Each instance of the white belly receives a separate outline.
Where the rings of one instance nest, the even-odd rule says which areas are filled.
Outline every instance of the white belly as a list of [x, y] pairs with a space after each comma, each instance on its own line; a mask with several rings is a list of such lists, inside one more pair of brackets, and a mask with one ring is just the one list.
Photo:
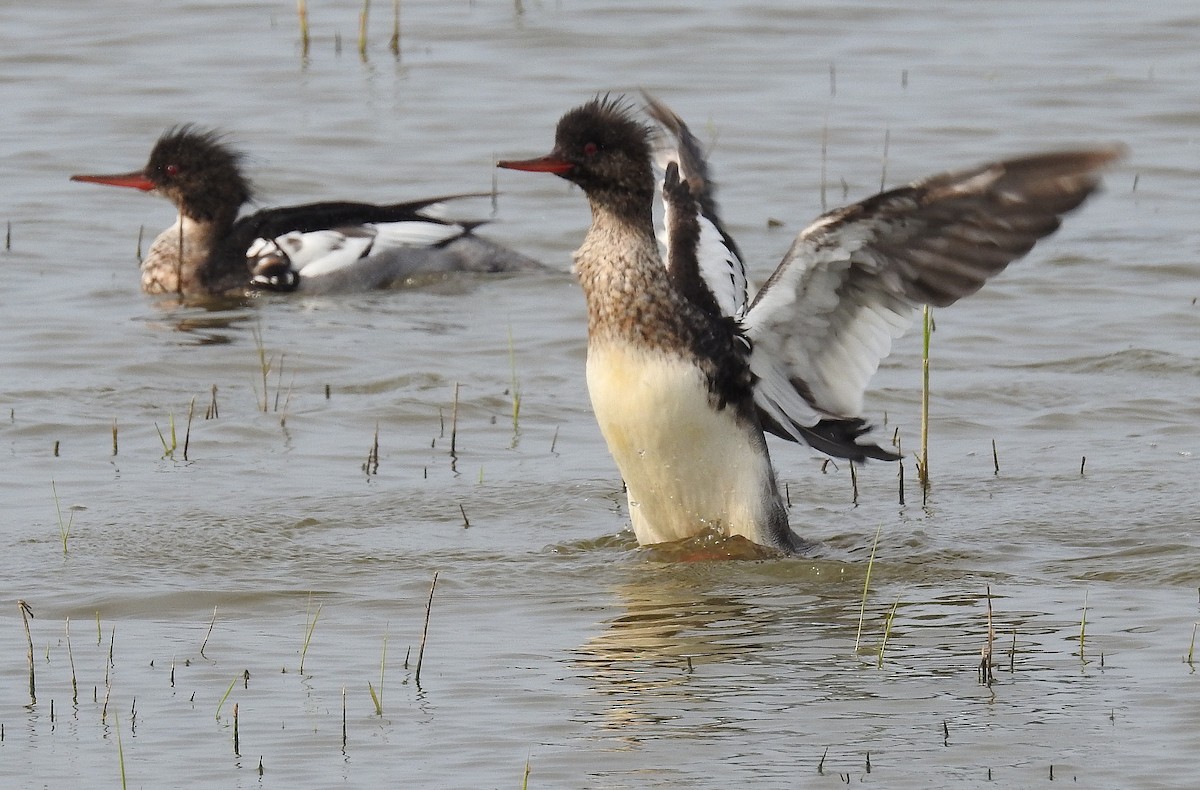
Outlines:
[[682, 540], [712, 527], [768, 546], [779, 542], [768, 530], [769, 513], [781, 507], [770, 462], [760, 432], [738, 421], [729, 407], [717, 412], [711, 403], [701, 371], [676, 356], [608, 343], [589, 347], [587, 366], [588, 387], [598, 424], [627, 486], [632, 525], [640, 544]]

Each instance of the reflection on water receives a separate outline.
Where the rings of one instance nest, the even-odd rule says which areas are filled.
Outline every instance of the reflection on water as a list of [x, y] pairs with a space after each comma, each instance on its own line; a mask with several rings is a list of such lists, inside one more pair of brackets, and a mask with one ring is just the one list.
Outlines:
[[162, 314], [144, 319], [149, 327], [184, 333], [189, 339], [184, 345], [202, 346], [231, 344], [243, 334], [223, 330], [239, 329], [253, 321], [258, 320], [258, 314], [252, 309], [254, 297], [238, 299], [223, 298], [219, 300], [206, 300], [201, 304], [190, 302], [186, 305], [168, 297], [154, 300], [154, 307]]

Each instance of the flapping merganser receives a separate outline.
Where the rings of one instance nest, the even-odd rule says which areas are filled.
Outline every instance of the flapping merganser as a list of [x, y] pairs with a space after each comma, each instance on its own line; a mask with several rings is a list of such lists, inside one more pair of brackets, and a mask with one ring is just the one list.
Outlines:
[[445, 272], [501, 272], [542, 268], [536, 261], [473, 234], [479, 223], [456, 222], [432, 216], [427, 209], [440, 202], [481, 195], [463, 194], [385, 205], [350, 202], [324, 202], [262, 210], [239, 217], [239, 209], [253, 197], [253, 189], [241, 170], [242, 155], [224, 142], [220, 134], [188, 125], [169, 130], [159, 138], [144, 169], [118, 175], [74, 175], [71, 180], [135, 188], [167, 197], [180, 211], [176, 223], [157, 236], [141, 264], [141, 286], [146, 293], [191, 297], [239, 294], [251, 290], [322, 292], [362, 290], [386, 287], [411, 278]]
[[712, 529], [790, 553], [808, 545], [791, 529], [768, 452], [764, 430], [841, 458], [896, 460], [894, 452], [859, 441], [870, 428], [860, 415], [866, 384], [922, 303], [944, 307], [971, 293], [1059, 227], [1062, 216], [1080, 205], [1099, 185], [1099, 170], [1122, 155], [1119, 147], [1041, 154], [927, 178], [825, 214], [800, 233], [773, 274], [752, 301], [747, 301], [744, 270], [736, 246], [721, 225], [703, 153], [684, 123], [661, 103], [647, 97], [647, 112], [674, 141], [656, 151], [665, 164], [662, 187], [667, 228], [666, 259], [661, 255], [653, 224], [655, 140], [667, 139], [637, 118], [630, 102], [604, 97], [569, 111], [558, 123], [553, 151], [537, 159], [498, 162], [499, 167], [555, 174], [582, 187], [591, 205], [592, 223], [574, 261], [588, 306], [587, 384], [600, 429], [626, 483], [633, 530], [642, 545], [681, 540]]

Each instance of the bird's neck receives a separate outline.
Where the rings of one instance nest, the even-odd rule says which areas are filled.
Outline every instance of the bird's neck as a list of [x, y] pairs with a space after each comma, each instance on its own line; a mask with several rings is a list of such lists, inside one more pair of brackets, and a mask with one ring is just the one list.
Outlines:
[[224, 253], [222, 242], [228, 233], [233, 221], [232, 214], [212, 219], [195, 219], [181, 212], [174, 224], [158, 235], [141, 264], [143, 290], [148, 293], [167, 293], [185, 296], [199, 296], [220, 294], [245, 283], [248, 278], [244, 257]]
[[677, 343], [679, 299], [669, 281], [658, 250], [649, 198], [640, 206], [632, 206], [629, 202], [613, 203], [592, 198], [592, 222], [583, 242], [575, 254], [575, 272], [585, 293], [589, 316], [589, 343], [593, 345], [613, 341], [648, 347], [666, 348]]

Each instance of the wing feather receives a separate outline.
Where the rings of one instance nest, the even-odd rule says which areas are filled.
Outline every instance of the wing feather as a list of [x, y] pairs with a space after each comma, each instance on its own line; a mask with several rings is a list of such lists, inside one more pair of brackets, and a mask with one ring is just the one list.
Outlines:
[[924, 303], [942, 307], [969, 295], [1059, 227], [1063, 215], [1081, 205], [1100, 185], [1100, 170], [1124, 153], [1119, 146], [1037, 155], [935, 176], [826, 214], [802, 231], [747, 311], [742, 324], [753, 346], [749, 365], [759, 380], [754, 397], [768, 428], [791, 440], [807, 439], [803, 431], [825, 420], [858, 420], [867, 383], [900, 335], [911, 326], [914, 308]]
[[[647, 113], [666, 134], [660, 136], [655, 156], [658, 167], [664, 173], [673, 162], [678, 167], [680, 179], [686, 182], [698, 208], [699, 239], [694, 249], [701, 276], [724, 316], [739, 317], [743, 314], [748, 298], [745, 268], [738, 247], [721, 222], [715, 196], [716, 188], [711, 178], [705, 154], [698, 140], [679, 116], [655, 98], [643, 92]], [[672, 205], [664, 198], [665, 245], [667, 252], [665, 263], [669, 271], [677, 266], [670, 237], [675, 224]]]

